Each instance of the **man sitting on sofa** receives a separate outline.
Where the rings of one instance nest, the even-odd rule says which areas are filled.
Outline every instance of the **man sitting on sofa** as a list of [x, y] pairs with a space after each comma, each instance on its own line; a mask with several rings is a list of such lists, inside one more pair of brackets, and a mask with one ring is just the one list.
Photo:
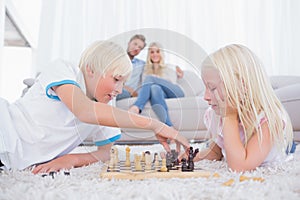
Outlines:
[[144, 36], [140, 34], [136, 34], [129, 40], [127, 49], [127, 53], [132, 63], [133, 69], [131, 76], [124, 86], [121, 94], [119, 94], [116, 98], [116, 100], [119, 100], [132, 97], [136, 97], [137, 95], [137, 91], [141, 83], [143, 71], [144, 71], [145, 62], [139, 59], [135, 58], [141, 51], [146, 45], [146, 40]]

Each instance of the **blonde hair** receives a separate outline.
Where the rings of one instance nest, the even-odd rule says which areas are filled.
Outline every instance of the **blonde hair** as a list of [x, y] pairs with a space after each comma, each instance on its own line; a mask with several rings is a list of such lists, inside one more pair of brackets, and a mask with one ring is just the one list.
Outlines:
[[[272, 141], [281, 147], [292, 147], [293, 132], [291, 122], [287, 113], [283, 106], [277, 97], [265, 72], [262, 64], [255, 54], [245, 46], [234, 44], [223, 47], [209, 56], [209, 61], [205, 60], [204, 67], [213, 67], [219, 71], [221, 79], [224, 83], [226, 95], [228, 98], [228, 102], [232, 107], [237, 108], [239, 119], [244, 129], [245, 137], [245, 146], [255, 130], [259, 136], [259, 140], [261, 144], [262, 132], [259, 123], [258, 114], [263, 112], [268, 121], [267, 122]], [[284, 134], [284, 129], [286, 130], [286, 134]], [[284, 120], [281, 116], [285, 116]], [[208, 62], [212, 63], [209, 66]]]
[[[152, 42], [149, 46], [148, 51], [146, 63], [145, 69], [145, 73], [146, 75], [153, 74], [157, 75], [161, 77], [163, 74], [163, 69], [165, 68], [164, 55], [162, 47], [159, 43], [155, 42]], [[154, 72], [153, 63], [150, 56], [150, 52], [152, 47], [156, 47], [160, 50], [160, 54], [161, 58], [159, 64], [159, 68], [157, 72], [156, 73]]]
[[105, 75], [108, 70], [113, 70], [113, 76], [130, 76], [132, 69], [132, 65], [130, 60], [127, 55], [126, 51], [123, 50], [121, 46], [113, 42], [109, 41], [96, 41], [87, 48], [82, 54], [79, 65], [80, 68], [85, 74], [87, 65], [92, 71], [99, 72], [104, 75]]

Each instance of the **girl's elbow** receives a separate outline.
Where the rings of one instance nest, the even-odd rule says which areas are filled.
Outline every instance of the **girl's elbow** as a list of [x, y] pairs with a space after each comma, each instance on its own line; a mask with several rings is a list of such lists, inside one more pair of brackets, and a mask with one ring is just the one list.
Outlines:
[[229, 169], [235, 172], [243, 172], [253, 170], [257, 167], [256, 166], [252, 166], [244, 165], [240, 163], [228, 163], [228, 165]]

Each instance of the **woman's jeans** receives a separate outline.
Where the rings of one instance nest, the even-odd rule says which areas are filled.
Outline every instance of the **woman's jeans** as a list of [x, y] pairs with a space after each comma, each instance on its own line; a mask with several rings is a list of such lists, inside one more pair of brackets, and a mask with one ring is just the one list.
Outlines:
[[170, 82], [164, 79], [157, 77], [155, 77], [150, 75], [145, 78], [145, 79], [141, 88], [138, 94], [138, 98], [134, 104], [136, 106], [142, 111], [147, 102], [150, 101], [153, 110], [157, 116], [160, 121], [170, 126], [174, 126], [170, 120], [168, 109], [167, 105], [165, 101], [166, 98], [173, 98], [184, 97], [184, 93], [181, 88], [177, 85]]

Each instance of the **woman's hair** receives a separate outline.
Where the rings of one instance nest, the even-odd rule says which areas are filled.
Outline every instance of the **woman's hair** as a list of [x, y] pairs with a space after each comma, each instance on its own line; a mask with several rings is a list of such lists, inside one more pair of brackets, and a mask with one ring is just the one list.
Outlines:
[[[155, 42], [152, 42], [149, 46], [148, 51], [146, 63], [145, 72], [146, 75], [151, 74], [155, 74], [159, 76], [162, 76], [163, 74], [163, 68], [165, 68], [164, 55], [164, 53], [162, 47], [159, 43]], [[156, 72], [158, 73], [154, 73], [154, 68], [153, 63], [150, 56], [150, 52], [153, 47], [155, 47], [159, 49], [160, 51], [160, 56], [161, 58], [159, 64], [159, 70]]]
[[[243, 126], [246, 140], [246, 145], [248, 140], [253, 134], [255, 130], [259, 136], [259, 140], [261, 143], [262, 133], [258, 120], [258, 115], [263, 112], [268, 121], [267, 121], [271, 138], [277, 144], [282, 147], [291, 146], [293, 135], [292, 126], [288, 114], [277, 97], [265, 72], [261, 62], [253, 52], [245, 46], [234, 44], [223, 47], [209, 56], [209, 60], [205, 61], [204, 66], [217, 68], [224, 83], [226, 96], [228, 97], [228, 103], [233, 107], [237, 109], [240, 122]], [[286, 131], [286, 136], [284, 133], [284, 128]]]
[[85, 74], [87, 65], [92, 71], [100, 72], [104, 76], [108, 70], [113, 70], [113, 76], [130, 76], [132, 69], [132, 65], [130, 60], [125, 50], [123, 50], [121, 46], [113, 42], [109, 41], [96, 41], [87, 48], [82, 54], [79, 65], [80, 68]]

